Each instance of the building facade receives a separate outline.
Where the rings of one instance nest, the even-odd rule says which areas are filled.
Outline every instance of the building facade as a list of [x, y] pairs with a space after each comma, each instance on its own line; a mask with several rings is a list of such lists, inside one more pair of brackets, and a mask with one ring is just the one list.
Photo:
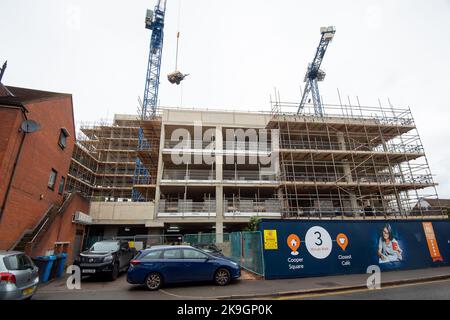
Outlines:
[[299, 115], [288, 105], [274, 103], [271, 112], [254, 112], [198, 110], [164, 108], [152, 119], [141, 120], [131, 115], [116, 115], [113, 122], [81, 125], [79, 140], [75, 150], [69, 175], [69, 188], [82, 191], [91, 200], [92, 234], [106, 237], [156, 234], [217, 233], [219, 241], [222, 234], [245, 228], [251, 217], [299, 219], [403, 219], [445, 216], [439, 206], [436, 210], [422, 210], [416, 206], [418, 199], [438, 199], [434, 181], [410, 110], [390, 107], [326, 106], [324, 116], [315, 115], [312, 106], [307, 106]]
[[89, 200], [74, 194], [69, 196], [66, 192], [66, 183], [75, 141], [75, 130], [71, 95], [14, 87], [6, 87], [2, 85], [0, 100], [0, 117], [2, 121], [0, 131], [0, 250], [22, 250], [33, 256], [54, 252], [67, 252], [71, 256], [73, 250], [79, 248], [84, 234], [84, 225], [72, 222], [75, 212], [89, 213]]

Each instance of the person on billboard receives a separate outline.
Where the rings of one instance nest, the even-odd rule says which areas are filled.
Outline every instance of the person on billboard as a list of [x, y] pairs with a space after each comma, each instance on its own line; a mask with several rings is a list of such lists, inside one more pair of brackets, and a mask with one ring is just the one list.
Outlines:
[[386, 224], [382, 230], [380, 239], [379, 240], [378, 255], [379, 259], [379, 263], [396, 262], [402, 261], [402, 250], [399, 245], [397, 240], [394, 238], [390, 224]]

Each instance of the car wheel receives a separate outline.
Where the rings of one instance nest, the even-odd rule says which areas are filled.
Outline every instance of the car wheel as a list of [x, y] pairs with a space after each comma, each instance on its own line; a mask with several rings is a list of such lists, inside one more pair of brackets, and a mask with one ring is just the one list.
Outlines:
[[219, 268], [216, 272], [214, 278], [214, 282], [218, 285], [223, 286], [227, 285], [230, 281], [231, 279], [230, 272], [225, 268]]
[[147, 288], [148, 289], [152, 291], [157, 290], [161, 287], [162, 283], [162, 278], [160, 274], [155, 272], [153, 272], [148, 275], [145, 280], [145, 284]]
[[110, 280], [113, 281], [117, 279], [119, 274], [119, 266], [116, 262], [113, 266], [113, 268], [110, 276]]

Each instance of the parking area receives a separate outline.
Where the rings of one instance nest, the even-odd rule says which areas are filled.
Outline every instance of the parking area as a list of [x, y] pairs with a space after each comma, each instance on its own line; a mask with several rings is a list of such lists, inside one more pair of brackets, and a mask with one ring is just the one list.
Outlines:
[[115, 281], [99, 278], [83, 278], [81, 285], [81, 289], [68, 289], [66, 283], [67, 277], [56, 279], [46, 284], [41, 285], [32, 300], [107, 300], [111, 299], [126, 300], [156, 300], [179, 299], [183, 300], [190, 299], [214, 299], [233, 294], [237, 287], [243, 286], [248, 282], [254, 282], [254, 280], [247, 280], [241, 279], [233, 281], [230, 285], [223, 287], [217, 286], [212, 283], [195, 283], [171, 285], [157, 291], [149, 291], [143, 286], [129, 284], [126, 280], [126, 274], [122, 273]]
[[[67, 276], [60, 278], [39, 286], [37, 293], [33, 296], [34, 300], [169, 300], [187, 300], [194, 299], [199, 300], [212, 299], [269, 298], [286, 296], [295, 298], [294, 295], [361, 289], [367, 290], [367, 274], [358, 274], [290, 279], [266, 280], [251, 278], [243, 272], [241, 278], [226, 286], [217, 286], [210, 282], [202, 283], [177, 284], [164, 287], [157, 291], [148, 291], [144, 286], [134, 286], [127, 283], [126, 274], [122, 273], [116, 281], [111, 281], [92, 278], [83, 280], [80, 290], [69, 290], [66, 285]], [[450, 267], [433, 268], [385, 272], [381, 274], [382, 288], [414, 283], [422, 283], [426, 281], [442, 281], [450, 279]]]

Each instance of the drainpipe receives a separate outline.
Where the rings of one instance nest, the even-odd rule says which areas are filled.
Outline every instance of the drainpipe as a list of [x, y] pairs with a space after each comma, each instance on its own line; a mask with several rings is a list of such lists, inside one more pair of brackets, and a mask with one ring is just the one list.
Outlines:
[[[19, 160], [23, 145], [26, 134], [27, 133], [23, 132], [18, 152], [17, 153], [13, 167], [13, 170], [9, 180], [4, 199], [2, 205], [0, 209], [0, 221], [1, 221], [3, 214], [5, 210], [9, 194], [16, 171], [17, 165], [17, 164]], [[18, 107], [8, 106], [5, 108], [11, 108], [15, 109], [19, 108], [21, 109], [24, 120], [28, 120], [26, 114], [26, 110], [24, 106]], [[21, 131], [21, 129], [18, 130]]]

